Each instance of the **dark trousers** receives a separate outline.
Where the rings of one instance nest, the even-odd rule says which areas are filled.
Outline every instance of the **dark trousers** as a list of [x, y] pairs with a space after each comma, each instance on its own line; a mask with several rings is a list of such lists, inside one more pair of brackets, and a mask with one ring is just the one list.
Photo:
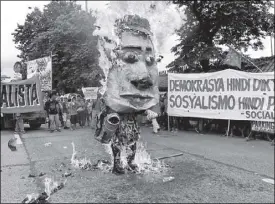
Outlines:
[[79, 111], [77, 115], [78, 117], [78, 122], [81, 127], [84, 127], [86, 122], [86, 120], [85, 111], [80, 111], [80, 113]]
[[178, 118], [176, 117], [170, 116], [169, 120], [170, 126], [170, 130], [173, 130], [177, 129], [178, 131]]

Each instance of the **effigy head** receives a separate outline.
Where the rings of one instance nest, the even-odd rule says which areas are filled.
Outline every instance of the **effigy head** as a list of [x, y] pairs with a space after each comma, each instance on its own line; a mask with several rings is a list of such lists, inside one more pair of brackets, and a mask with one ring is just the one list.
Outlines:
[[104, 96], [104, 100], [107, 106], [114, 110], [114, 111], [123, 113], [136, 112], [149, 109], [157, 104], [159, 100], [158, 85], [158, 72], [156, 63], [154, 46], [152, 42], [149, 21], [136, 15], [127, 15], [122, 19], [118, 19], [115, 24], [115, 34], [120, 39], [113, 51], [114, 55], [108, 74], [107, 81], [107, 87]]

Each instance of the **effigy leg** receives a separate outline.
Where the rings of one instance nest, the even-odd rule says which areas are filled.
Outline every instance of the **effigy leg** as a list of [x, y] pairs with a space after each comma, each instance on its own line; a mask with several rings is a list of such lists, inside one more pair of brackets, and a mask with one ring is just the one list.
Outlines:
[[113, 156], [114, 161], [113, 164], [114, 165], [113, 168], [112, 173], [119, 174], [124, 174], [125, 172], [124, 168], [122, 167], [121, 160], [121, 149], [119, 145], [120, 144], [112, 143], [111, 145]]
[[128, 164], [132, 171], [133, 169], [133, 171], [137, 170], [138, 166], [137, 165], [133, 163], [135, 158], [137, 145], [137, 142], [136, 142], [130, 146], [129, 147], [130, 151], [127, 156], [127, 160]]

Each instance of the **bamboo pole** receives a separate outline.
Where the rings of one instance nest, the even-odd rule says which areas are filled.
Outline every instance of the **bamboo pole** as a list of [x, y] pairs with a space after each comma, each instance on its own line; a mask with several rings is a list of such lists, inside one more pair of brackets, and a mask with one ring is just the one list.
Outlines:
[[231, 46], [230, 45], [226, 45], [231, 49], [232, 49], [236, 52], [241, 55], [241, 57], [245, 59], [258, 69], [260, 72], [263, 72], [260, 68], [247, 58], [241, 53], [240, 53]]
[[182, 156], [183, 154], [184, 153], [179, 153], [181, 154], [178, 154], [167, 156], [156, 158], [152, 160], [160, 160], [174, 157]]
[[86, 12], [88, 12], [88, 2], [89, 1], [85, 0], [85, 4]]
[[168, 113], [167, 112], [168, 122], [168, 133], [170, 130], [170, 122], [169, 118], [170, 118]]
[[52, 59], [53, 61], [52, 56], [53, 58], [52, 52], [51, 50], [50, 54], [51, 62], [51, 89], [53, 89], [53, 78], [52, 76], [53, 72], [53, 64]]
[[227, 138], [228, 138], [230, 130], [230, 120], [228, 120], [228, 125], [227, 134]]
[[272, 36], [270, 36], [270, 38], [271, 44], [270, 42], [271, 46], [271, 56], [273, 56], [273, 47]]

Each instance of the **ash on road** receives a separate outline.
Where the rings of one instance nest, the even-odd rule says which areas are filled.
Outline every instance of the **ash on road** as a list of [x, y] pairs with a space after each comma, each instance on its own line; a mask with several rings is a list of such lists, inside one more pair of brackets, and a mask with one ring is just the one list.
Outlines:
[[[78, 202], [105, 202], [109, 203], [144, 202], [164, 202], [200, 203], [204, 202], [219, 203], [274, 203], [274, 184], [266, 182], [262, 179], [274, 179], [274, 148], [266, 141], [255, 141], [247, 142], [240, 138], [228, 138], [215, 135], [200, 135], [191, 131], [174, 133], [162, 132], [158, 135], [153, 135], [151, 128], [142, 128], [142, 142], [146, 144], [147, 150], [152, 159], [183, 153], [180, 157], [164, 159], [165, 163], [169, 166], [167, 170], [162, 172], [154, 172], [143, 174], [127, 174], [119, 176], [98, 170], [92, 171], [87, 171], [73, 168], [70, 162], [72, 154], [71, 142], [75, 143], [78, 158], [88, 158], [93, 164], [102, 159], [110, 159], [103, 147], [93, 136], [93, 130], [87, 128], [74, 131], [64, 130], [60, 132], [50, 134], [44, 127], [39, 130], [29, 130], [22, 138], [23, 144], [18, 146], [18, 151], [12, 152], [8, 149], [7, 142], [12, 136], [12, 132], [6, 131], [1, 131], [1, 203], [17, 203], [22, 201], [27, 194], [44, 192], [43, 180], [48, 177], [60, 182], [67, 180], [65, 187], [51, 196], [49, 202], [53, 203]], [[164, 183], [169, 177], [174, 178]], [[50, 146], [44, 145], [51, 142]], [[34, 177], [28, 177], [31, 173]]]

